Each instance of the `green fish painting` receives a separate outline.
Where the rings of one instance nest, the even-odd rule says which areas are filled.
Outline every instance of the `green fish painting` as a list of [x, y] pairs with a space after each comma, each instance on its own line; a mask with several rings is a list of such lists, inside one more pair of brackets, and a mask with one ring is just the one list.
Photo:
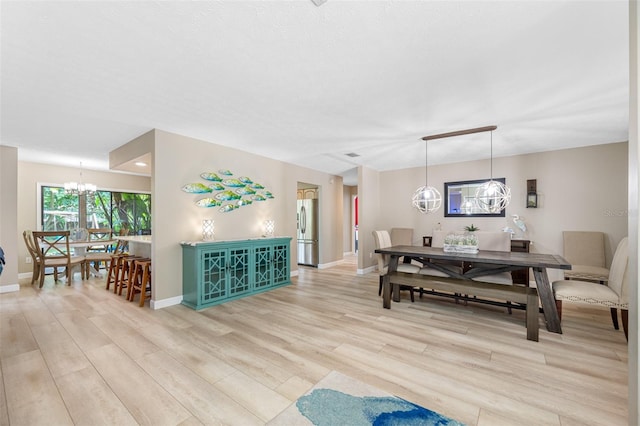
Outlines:
[[222, 182], [220, 181], [224, 180], [215, 173], [209, 172], [205, 172], [200, 174], [200, 177], [206, 180], [211, 181], [218, 182]]
[[238, 208], [238, 206], [233, 204], [226, 204], [219, 209], [219, 211], [224, 213], [229, 212], [233, 210]]
[[224, 201], [237, 200], [241, 198], [241, 196], [235, 193], [230, 190], [225, 190], [214, 195], [215, 199], [222, 201]]
[[196, 201], [195, 204], [199, 207], [209, 208], [212, 207], [219, 207], [218, 211], [226, 213], [254, 203], [254, 201], [262, 201], [275, 198], [273, 194], [265, 188], [262, 184], [255, 182], [250, 178], [246, 176], [241, 176], [237, 178], [232, 177], [233, 173], [227, 169], [218, 169], [217, 172], [201, 172], [200, 177], [209, 182], [203, 183], [189, 183], [184, 185], [181, 189], [185, 192], [195, 194], [210, 194]]
[[196, 204], [199, 207], [216, 207], [221, 205], [222, 203], [219, 201], [213, 198], [204, 198], [197, 201]]
[[222, 181], [223, 184], [228, 187], [232, 187], [236, 188], [243, 187], [246, 185], [239, 180], [237, 179], [226, 179]]
[[256, 193], [257, 192], [253, 189], [249, 187], [244, 187], [240, 188], [237, 188], [234, 192], [240, 195], [251, 195]]
[[189, 193], [207, 193], [212, 192], [212, 189], [205, 185], [201, 183], [189, 183], [191, 184], [187, 184], [182, 187], [182, 191]]
[[217, 182], [215, 182], [211, 184], [210, 183], [209, 188], [210, 188], [215, 191], [217, 191], [224, 190], [225, 188], [223, 185]]

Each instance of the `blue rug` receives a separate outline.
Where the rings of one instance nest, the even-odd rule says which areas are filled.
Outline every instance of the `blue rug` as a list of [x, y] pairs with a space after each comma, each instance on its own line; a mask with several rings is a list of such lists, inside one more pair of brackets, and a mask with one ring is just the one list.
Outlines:
[[400, 398], [396, 397], [337, 372], [333, 371], [323, 379], [307, 393], [270, 422], [269, 426], [284, 426], [303, 425], [326, 426], [346, 425], [350, 426], [389, 425], [416, 425], [427, 426], [431, 425], [464, 426], [462, 423]]

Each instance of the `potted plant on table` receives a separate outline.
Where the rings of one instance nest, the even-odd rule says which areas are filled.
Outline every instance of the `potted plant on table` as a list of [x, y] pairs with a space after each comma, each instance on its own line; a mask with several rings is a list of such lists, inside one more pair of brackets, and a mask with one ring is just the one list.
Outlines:
[[471, 233], [472, 232], [477, 231], [480, 229], [473, 224], [464, 227], [464, 230]]

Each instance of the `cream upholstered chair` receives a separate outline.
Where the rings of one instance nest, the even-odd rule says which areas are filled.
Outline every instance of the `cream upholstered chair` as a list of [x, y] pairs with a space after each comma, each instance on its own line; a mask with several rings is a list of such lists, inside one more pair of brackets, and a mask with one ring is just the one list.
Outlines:
[[[414, 231], [413, 228], [391, 228], [390, 234], [391, 242], [391, 246], [395, 246], [402, 245], [409, 246], [413, 245], [413, 235]], [[403, 263], [407, 264], [412, 262], [409, 257], [403, 257]]]
[[595, 282], [575, 280], [563, 280], [553, 282], [553, 292], [559, 317], [562, 318], [562, 302], [567, 301], [609, 307], [614, 328], [619, 329], [618, 325], [617, 308], [620, 308], [625, 336], [628, 340], [628, 289], [629, 285], [628, 274], [628, 238], [624, 237], [619, 243], [613, 258], [607, 284], [603, 285]]
[[[503, 232], [490, 232], [476, 231], [475, 233], [478, 239], [478, 246], [479, 250], [511, 252], [511, 237], [509, 233]], [[472, 280], [494, 283], [499, 284], [512, 285], [513, 283], [511, 272], [502, 272], [500, 273], [491, 273], [487, 275], [482, 275]], [[476, 266], [472, 265], [471, 268], [482, 269], [488, 269], [482, 265]]]
[[563, 231], [563, 255], [567, 261], [572, 264], [572, 269], [564, 273], [565, 279], [576, 279], [585, 281], [597, 281], [604, 284], [607, 280], [609, 275], [609, 269], [606, 268], [605, 249], [605, 235], [603, 232], [591, 231]]
[[413, 245], [413, 232], [414, 234], [413, 228], [392, 228], [390, 232], [391, 246], [401, 245]]
[[[384, 229], [380, 231], [373, 231], [373, 233], [376, 249], [390, 247], [392, 246], [390, 233]], [[379, 278], [379, 296], [382, 292], [383, 276], [388, 272], [389, 257], [391, 256], [377, 253]], [[397, 269], [399, 272], [416, 273], [420, 272], [420, 266], [403, 263], [399, 263]], [[400, 290], [409, 290], [410, 292], [411, 301], [414, 301], [413, 287], [407, 286], [400, 286]]]
[[[444, 248], [444, 243], [445, 238], [449, 233], [449, 232], [438, 230], [440, 231], [433, 230], [432, 240], [431, 247], [438, 248]], [[453, 271], [457, 273], [461, 274], [463, 270], [462, 264], [458, 262], [454, 263], [449, 261], [442, 261], [438, 262], [442, 267]], [[435, 276], [442, 277], [448, 277], [449, 275], [436, 269], [429, 267], [423, 267], [419, 273], [423, 275]], [[422, 296], [423, 292], [421, 290], [420, 295]]]

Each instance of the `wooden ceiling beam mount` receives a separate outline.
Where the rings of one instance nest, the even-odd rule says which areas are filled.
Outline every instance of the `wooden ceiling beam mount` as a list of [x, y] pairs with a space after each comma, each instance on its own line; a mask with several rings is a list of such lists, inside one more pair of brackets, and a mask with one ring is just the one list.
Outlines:
[[469, 129], [450, 132], [433, 135], [426, 136], [422, 137], [422, 140], [428, 141], [428, 140], [458, 136], [470, 134], [496, 130], [498, 126], [494, 125], [489, 126], [481, 127]]

